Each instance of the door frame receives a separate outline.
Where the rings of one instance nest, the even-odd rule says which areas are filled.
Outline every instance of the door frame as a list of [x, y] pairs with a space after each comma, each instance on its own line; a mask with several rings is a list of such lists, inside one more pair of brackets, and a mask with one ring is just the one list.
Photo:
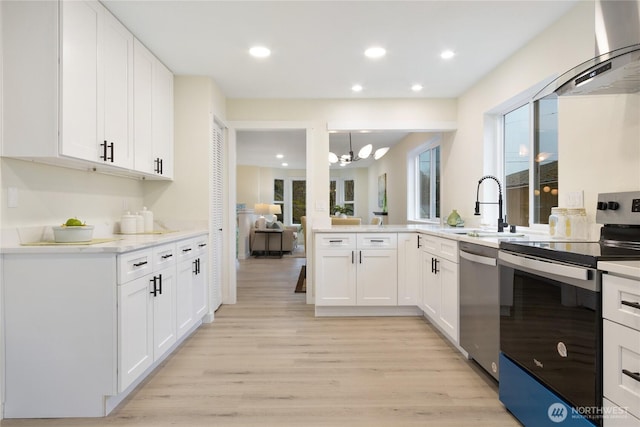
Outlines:
[[[306, 130], [306, 180], [307, 184], [306, 205], [309, 211], [313, 197], [313, 188], [310, 184], [313, 180], [313, 175], [310, 171], [309, 163], [312, 152], [314, 125], [307, 121], [230, 121], [228, 125], [228, 140], [226, 162], [226, 169], [228, 173], [228, 178], [225, 188], [227, 195], [226, 218], [223, 237], [228, 249], [225, 253], [225, 266], [228, 273], [223, 283], [222, 295], [224, 304], [235, 304], [237, 300], [237, 262], [236, 253], [237, 249], [236, 232], [236, 211], [237, 197], [236, 193], [237, 177], [237, 131], [250, 130]], [[310, 304], [314, 303], [313, 293], [308, 291], [306, 295], [306, 302]], [[307, 246], [307, 264], [310, 264], [310, 252]], [[309, 277], [306, 281], [309, 285]], [[308, 284], [307, 289], [311, 289]]]

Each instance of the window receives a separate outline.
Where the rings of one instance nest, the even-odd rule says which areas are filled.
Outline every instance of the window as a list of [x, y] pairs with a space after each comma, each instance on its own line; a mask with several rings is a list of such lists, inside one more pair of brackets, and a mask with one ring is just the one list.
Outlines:
[[441, 162], [440, 147], [440, 137], [438, 137], [411, 151], [408, 157], [408, 190], [409, 194], [414, 194], [414, 198], [408, 198], [408, 220], [421, 221], [432, 221], [440, 218], [440, 175]]
[[528, 103], [503, 115], [503, 164], [507, 223], [522, 226], [529, 226], [533, 224], [547, 224], [552, 206], [558, 206], [558, 153], [557, 98], [550, 98]]
[[303, 179], [296, 179], [289, 178], [285, 179], [274, 179], [274, 196], [273, 200], [275, 204], [281, 205], [281, 214], [277, 215], [278, 220], [288, 224], [301, 224], [300, 217], [306, 215], [306, 181]]
[[330, 192], [329, 196], [330, 206], [330, 213], [333, 214], [336, 206], [345, 206], [348, 215], [355, 215], [355, 180], [350, 178], [337, 180], [335, 179], [330, 179]]

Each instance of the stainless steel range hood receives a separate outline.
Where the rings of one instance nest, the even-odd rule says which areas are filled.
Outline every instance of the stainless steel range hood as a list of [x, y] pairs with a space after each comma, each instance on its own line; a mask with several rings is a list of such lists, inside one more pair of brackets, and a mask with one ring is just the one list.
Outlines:
[[550, 96], [568, 96], [610, 94], [626, 94], [640, 92], [640, 0], [626, 1], [596, 0], [595, 5], [595, 57], [571, 69], [559, 77], [540, 91], [533, 99], [538, 99]]

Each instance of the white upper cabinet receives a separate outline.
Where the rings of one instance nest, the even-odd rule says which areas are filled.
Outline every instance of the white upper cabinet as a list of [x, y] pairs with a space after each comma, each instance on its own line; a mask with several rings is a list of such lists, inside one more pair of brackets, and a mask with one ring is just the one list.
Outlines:
[[[136, 153], [134, 131], [134, 36], [96, 0], [72, 1], [6, 2], [3, 6], [2, 22], [4, 63], [3, 84], [3, 156], [29, 159], [58, 165], [136, 177], [158, 177], [151, 171], [138, 169], [133, 159]], [[157, 108], [171, 111], [171, 118], [164, 114], [165, 127], [171, 127], [167, 144], [173, 144], [173, 81], [171, 77], [170, 95], [160, 98], [165, 105]], [[149, 84], [153, 84], [153, 75], [149, 75]]]
[[169, 179], [173, 177], [173, 74], [150, 52], [139, 41], [135, 40], [134, 45], [134, 129], [135, 151], [135, 169], [150, 174]]

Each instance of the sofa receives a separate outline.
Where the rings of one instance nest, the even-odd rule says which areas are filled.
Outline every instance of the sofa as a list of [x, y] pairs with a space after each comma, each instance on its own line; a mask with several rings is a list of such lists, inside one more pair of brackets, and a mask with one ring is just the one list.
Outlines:
[[[253, 255], [266, 252], [267, 246], [267, 238], [269, 238], [268, 243], [269, 252], [276, 252], [280, 251], [280, 233], [256, 233], [255, 223], [253, 224], [250, 230], [249, 238], [250, 252]], [[280, 222], [273, 224], [275, 223], [267, 223], [267, 229], [273, 229], [278, 227], [283, 230], [282, 235], [282, 252], [290, 252], [296, 249], [299, 229], [299, 226], [284, 226]]]

